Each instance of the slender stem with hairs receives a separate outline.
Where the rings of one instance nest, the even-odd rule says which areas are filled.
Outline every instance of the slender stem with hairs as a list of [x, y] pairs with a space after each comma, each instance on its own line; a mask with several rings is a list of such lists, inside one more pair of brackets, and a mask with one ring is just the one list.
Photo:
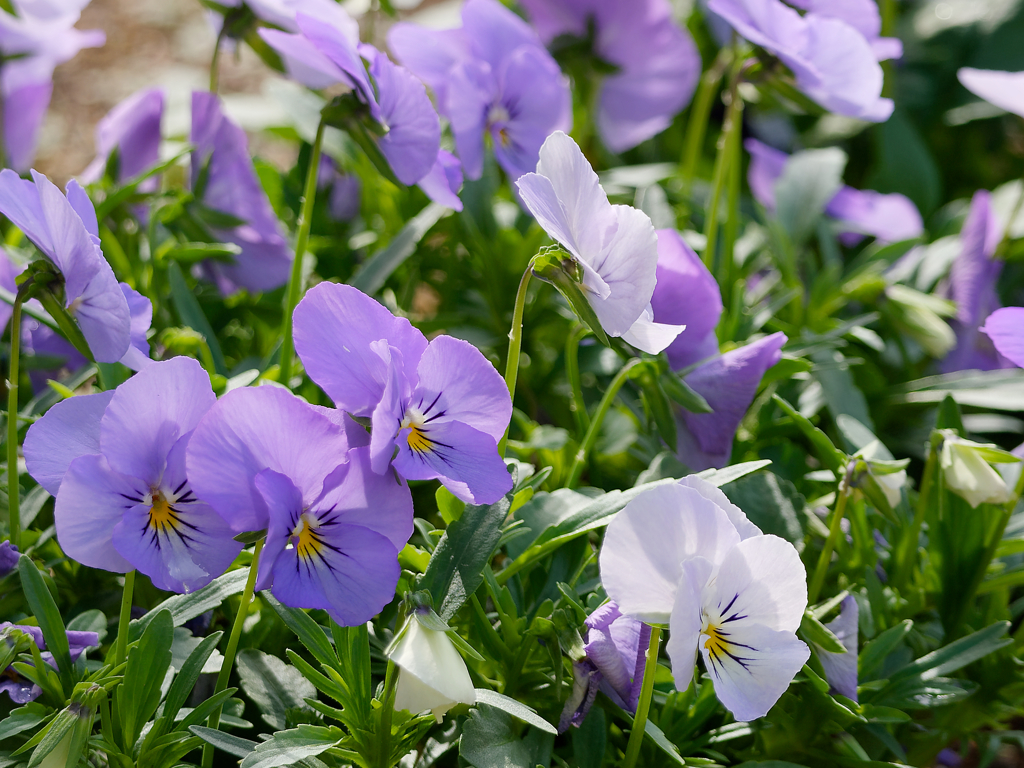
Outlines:
[[20, 333], [23, 295], [19, 290], [13, 306], [13, 312], [10, 327], [10, 362], [8, 388], [7, 431], [7, 464], [9, 507], [9, 532], [11, 545], [18, 547], [20, 543], [20, 493], [18, 461], [19, 376]]
[[658, 626], [652, 626], [644, 673], [644, 677], [633, 725], [627, 745], [624, 764], [625, 768], [633, 768], [636, 764], [643, 741], [653, 693], [655, 673], [660, 646], [661, 630]]
[[583, 396], [579, 365], [579, 347], [581, 340], [587, 336], [590, 332], [584, 325], [577, 325], [566, 341], [565, 354], [565, 367], [572, 395], [570, 406], [576, 422], [578, 435], [583, 435], [591, 424]]
[[[509, 341], [505, 377], [505, 381], [512, 399], [514, 401], [520, 359], [523, 327], [523, 317], [528, 287], [532, 276], [532, 262], [527, 267], [521, 279], [518, 289], [514, 308], [512, 324], [509, 334]], [[499, 455], [504, 457], [508, 434], [508, 428], [498, 445]]]

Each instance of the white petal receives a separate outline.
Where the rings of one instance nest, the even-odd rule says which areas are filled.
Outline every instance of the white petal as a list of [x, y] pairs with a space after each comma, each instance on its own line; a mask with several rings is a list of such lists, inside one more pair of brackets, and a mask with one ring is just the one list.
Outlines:
[[738, 721], [749, 721], [765, 715], [788, 687], [795, 675], [809, 658], [810, 650], [793, 632], [777, 631], [754, 623], [738, 622], [729, 626], [728, 643], [716, 643], [703, 634], [700, 639], [705, 665], [712, 678], [716, 693], [719, 699]]
[[737, 531], [741, 540], [763, 535], [762, 531], [748, 519], [744, 512], [737, 506], [733, 504], [722, 490], [708, 481], [696, 475], [689, 475], [679, 480], [679, 485], [693, 489], [722, 508]]
[[683, 567], [683, 577], [678, 589], [669, 624], [670, 634], [666, 647], [670, 660], [676, 688], [680, 693], [687, 689], [693, 677], [703, 621], [701, 613], [702, 605], [701, 596], [705, 586], [714, 569], [713, 564], [704, 558], [696, 557], [687, 561]]
[[683, 561], [698, 555], [716, 564], [740, 539], [724, 511], [692, 489], [676, 485], [668, 485], [654, 488], [636, 497], [617, 514], [608, 527], [600, 557], [601, 576], [607, 593], [619, 606], [622, 613], [650, 623], [668, 623], [683, 571]]
[[445, 632], [425, 628], [414, 617], [409, 620], [409, 628], [389, 658], [402, 669], [395, 704], [396, 709], [406, 709], [414, 713], [430, 710], [442, 713], [458, 703], [475, 704], [476, 698], [475, 691], [465, 662]]
[[1003, 479], [974, 447], [975, 443], [949, 438], [944, 442], [940, 455], [940, 463], [947, 486], [967, 501], [974, 508], [983, 503], [1005, 504], [1010, 498], [1010, 493]]
[[806, 571], [794, 546], [782, 538], [772, 535], [765, 535], [744, 540], [725, 555], [704, 599], [705, 612], [713, 622], [717, 619], [711, 614], [719, 612], [723, 621], [749, 621], [762, 624], [773, 630], [795, 631], [800, 623], [807, 604]]
[[639, 317], [622, 337], [626, 342], [639, 349], [650, 354], [657, 354], [667, 348], [686, 327], [685, 325], [673, 325], [653, 322], [653, 310], [648, 306]]

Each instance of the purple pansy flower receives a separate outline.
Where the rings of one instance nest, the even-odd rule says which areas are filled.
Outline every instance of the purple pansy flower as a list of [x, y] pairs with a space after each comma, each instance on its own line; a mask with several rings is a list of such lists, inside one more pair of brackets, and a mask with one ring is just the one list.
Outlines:
[[717, 354], [718, 342], [715, 330], [718, 324], [723, 308], [719, 286], [710, 272], [697, 255], [674, 229], [657, 230], [658, 243], [657, 283], [651, 301], [655, 317], [658, 321], [686, 327], [686, 331], [678, 336], [665, 350], [673, 370], [680, 370]]
[[[98, 123], [95, 131], [96, 157], [78, 178], [86, 184], [99, 180], [104, 173], [111, 153], [116, 149], [118, 153], [117, 183], [124, 183], [158, 163], [161, 138], [161, 121], [164, 109], [165, 97], [162, 89], [154, 88], [137, 92], [117, 105]], [[158, 179], [152, 178], [145, 181], [138, 187], [141, 192], [152, 192], [158, 187]]]
[[392, 600], [400, 573], [397, 556], [413, 531], [413, 508], [409, 488], [391, 474], [379, 475], [372, 471], [366, 431], [339, 412], [313, 407], [281, 388], [244, 388], [228, 393], [213, 407], [196, 430], [188, 450], [188, 474], [199, 497], [212, 505], [235, 531], [267, 529], [267, 539], [259, 569], [257, 589], [270, 589], [278, 600], [294, 607], [326, 609], [338, 624], [353, 626], [366, 622]]
[[876, 0], [787, 0], [790, 4], [808, 12], [813, 15], [840, 19], [855, 29], [867, 40], [875, 54], [878, 61], [901, 58], [903, 51], [902, 42], [897, 38], [881, 38], [882, 19]]
[[593, 52], [598, 58], [618, 69], [601, 80], [596, 123], [605, 145], [614, 152], [623, 152], [666, 129], [676, 114], [684, 108], [692, 96], [701, 72], [700, 56], [690, 34], [674, 20], [672, 5], [665, 0], [642, 0], [626, 3], [615, 0], [521, 0], [533, 24], [547, 45], [563, 34], [586, 39], [592, 26], [594, 33]]
[[358, 176], [345, 174], [341, 172], [333, 159], [325, 154], [321, 154], [317, 180], [317, 191], [329, 190], [328, 201], [328, 210], [332, 218], [338, 221], [349, 221], [359, 215], [360, 203], [361, 183]]
[[828, 110], [847, 116], [875, 122], [882, 122], [888, 119], [894, 108], [892, 100], [881, 97], [883, 75], [876, 51], [860, 31], [839, 17], [812, 12], [803, 17], [794, 9], [777, 0], [709, 0], [708, 9], [722, 17], [743, 37], [777, 57], [792, 70], [799, 88]]
[[725, 353], [700, 365], [683, 379], [695, 391], [704, 397], [713, 410], [709, 413], [697, 414], [684, 411], [679, 414], [678, 448], [680, 459], [694, 472], [714, 467], [719, 469], [728, 463], [736, 430], [751, 404], [765, 372], [780, 360], [782, 347], [788, 339], [784, 334], [779, 332]]
[[97, 362], [117, 362], [127, 352], [130, 342], [130, 309], [111, 269], [100, 249], [95, 212], [87, 195], [74, 179], [67, 184], [67, 198], [45, 176], [33, 171], [34, 183], [21, 179], [13, 170], [0, 171], [0, 211], [12, 221], [58, 269], [63, 276], [67, 310], [76, 320]]
[[459, 156], [469, 179], [481, 178], [484, 165], [484, 136], [490, 134], [496, 160], [513, 180], [535, 168], [543, 140], [553, 131], [571, 128], [571, 98], [567, 80], [543, 46], [535, 31], [496, 0], [468, 0], [462, 9], [463, 28], [437, 31], [402, 22], [389, 31], [388, 44], [402, 63], [434, 89], [441, 113], [450, 120]]
[[289, 278], [293, 256], [280, 225], [256, 174], [248, 149], [248, 142], [244, 131], [223, 113], [217, 94], [195, 91], [192, 97], [192, 124], [190, 140], [196, 146], [192, 155], [191, 182], [194, 188], [208, 163], [208, 171], [201, 199], [208, 208], [237, 217], [247, 223], [231, 229], [212, 229], [213, 234], [222, 241], [237, 244], [241, 250], [232, 263], [206, 262], [203, 269], [215, 281], [222, 293], [229, 294], [243, 288], [252, 291], [268, 291], [285, 284]]
[[150, 577], [157, 588], [186, 593], [206, 585], [228, 567], [241, 548], [227, 524], [208, 506], [196, 498], [185, 472], [185, 451], [194, 428], [216, 400], [207, 372], [192, 358], [180, 357], [152, 364], [112, 392], [71, 398], [56, 405], [30, 429], [25, 444], [26, 465], [34, 478], [56, 498], [55, 519], [58, 540], [67, 555], [88, 566], [121, 573], [136, 569]]
[[407, 185], [415, 184], [428, 174], [437, 162], [440, 139], [440, 123], [423, 85], [410, 71], [396, 65], [372, 45], [358, 43], [358, 25], [339, 6], [329, 3], [327, 8], [302, 6], [295, 19], [300, 32], [292, 33], [270, 29], [260, 29], [259, 34], [281, 57], [290, 76], [310, 88], [321, 89], [340, 84], [350, 87], [368, 110], [370, 118], [387, 130], [376, 141], [397, 179]]
[[[21, 705], [36, 699], [42, 693], [42, 689], [31, 681], [20, 677], [14, 668], [10, 666], [0, 674], [0, 692], [6, 691], [13, 703]], [[40, 651], [43, 661], [56, 668], [52, 653], [47, 651], [42, 631], [39, 627], [2, 622], [0, 626], [0, 642], [14, 643], [12, 639], [5, 636], [12, 630], [18, 630], [28, 636]], [[99, 643], [99, 635], [95, 632], [70, 630], [65, 632], [68, 640], [70, 658], [73, 663], [90, 647], [97, 647]]]
[[835, 653], [827, 651], [816, 645], [813, 646], [824, 670], [826, 678], [833, 690], [853, 701], [857, 701], [858, 669], [858, 629], [859, 607], [857, 601], [851, 594], [842, 601], [839, 617], [825, 625], [846, 649], [846, 653]]
[[440, 149], [435, 164], [429, 173], [419, 181], [418, 185], [427, 195], [434, 202], [457, 211], [463, 211], [463, 204], [458, 195], [463, 182], [462, 166], [459, 159], [446, 150]]
[[6, 575], [16, 567], [20, 556], [18, 548], [9, 541], [0, 542], [0, 578]]
[[1024, 117], [1024, 72], [1011, 72], [962, 68], [957, 73], [959, 81], [974, 94], [994, 105], [1011, 113]]
[[331, 397], [338, 408], [354, 416], [372, 418], [370, 454], [374, 471], [383, 475], [391, 465], [406, 480], [439, 479], [453, 494], [472, 504], [493, 504], [511, 489], [512, 481], [496, 448], [510, 421], [512, 406], [506, 385], [489, 361], [470, 343], [444, 335], [429, 341], [405, 319], [393, 316], [385, 307], [351, 286], [323, 282], [308, 292], [294, 312], [295, 348], [311, 378]]
[[[920, 236], [924, 230], [922, 217], [911, 200], [898, 193], [884, 194], [871, 190], [859, 190], [844, 185], [826, 206], [824, 213], [845, 225], [839, 237], [844, 244], [854, 245], [865, 235], [874, 236], [879, 243], [897, 242]], [[753, 139], [747, 139], [744, 144], [751, 157], [748, 173], [748, 183], [755, 198], [771, 213], [775, 210], [775, 186], [784, 171], [790, 155]]]
[[1004, 262], [992, 258], [1004, 231], [991, 205], [991, 194], [985, 190], [979, 190], [973, 196], [970, 209], [960, 233], [961, 251], [952, 264], [949, 277], [949, 296], [957, 305], [957, 314], [951, 322], [957, 339], [956, 347], [941, 361], [940, 368], [945, 372], [973, 369], [992, 370], [1013, 366], [994, 349], [991, 338], [979, 332], [979, 328], [986, 318], [1000, 306], [996, 287]]
[[656, 354], [666, 348], [684, 328], [655, 321], [651, 301], [657, 279], [658, 239], [649, 216], [630, 206], [610, 204], [597, 176], [575, 142], [563, 132], [556, 132], [547, 139], [542, 147], [536, 173], [525, 174], [516, 183], [523, 202], [547, 233], [567, 249], [583, 270], [582, 287], [603, 329], [611, 336], [621, 336], [625, 341], [646, 352]]
[[586, 620], [586, 632], [583, 638], [586, 656], [574, 664], [574, 689], [564, 708], [558, 730], [563, 733], [571, 725], [579, 728], [588, 713], [599, 689], [605, 692], [614, 703], [631, 713], [635, 712], [643, 682], [644, 666], [650, 640], [650, 627], [633, 618], [624, 616], [614, 602], [608, 602], [596, 609]]
[[1019, 367], [1024, 368], [1024, 307], [1008, 307], [999, 309], [987, 317], [984, 326], [979, 329], [989, 337], [999, 354]]

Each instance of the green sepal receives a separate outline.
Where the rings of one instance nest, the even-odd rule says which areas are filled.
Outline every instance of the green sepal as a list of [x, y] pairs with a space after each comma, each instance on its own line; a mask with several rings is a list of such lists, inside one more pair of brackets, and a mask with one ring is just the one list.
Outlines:
[[567, 251], [556, 245], [542, 249], [533, 259], [530, 266], [534, 275], [540, 279], [553, 285], [565, 298], [581, 322], [591, 330], [599, 341], [606, 346], [610, 346], [610, 342], [593, 308], [587, 299], [582, 286], [583, 270], [576, 260]]

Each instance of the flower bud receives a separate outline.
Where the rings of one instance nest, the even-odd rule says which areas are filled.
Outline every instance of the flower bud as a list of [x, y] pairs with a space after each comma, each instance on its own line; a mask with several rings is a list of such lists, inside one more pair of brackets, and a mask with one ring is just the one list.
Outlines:
[[978, 443], [954, 436], [948, 436], [944, 439], [940, 455], [940, 465], [944, 474], [946, 487], [963, 498], [974, 508], [983, 503], [1006, 504], [1012, 495], [1002, 476], [992, 468], [991, 463], [1014, 463], [1020, 461], [1016, 456], [993, 445]]
[[403, 635], [388, 656], [400, 668], [395, 703], [395, 710], [407, 710], [416, 714], [430, 709], [439, 723], [448, 710], [460, 703], [471, 705], [476, 703], [476, 694], [465, 662], [445, 631], [427, 628], [413, 615], [409, 620]]

